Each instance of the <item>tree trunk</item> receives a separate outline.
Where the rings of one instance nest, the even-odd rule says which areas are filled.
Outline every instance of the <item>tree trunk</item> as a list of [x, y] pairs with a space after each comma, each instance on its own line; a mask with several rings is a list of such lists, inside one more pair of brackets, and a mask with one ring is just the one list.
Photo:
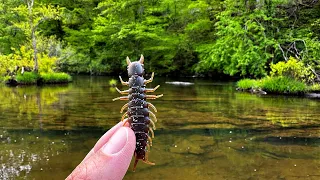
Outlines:
[[33, 27], [32, 32], [32, 36], [31, 34], [32, 38], [32, 45], [34, 52], [34, 70], [37, 74], [38, 70], [38, 61], [37, 52], [38, 54], [37, 49], [37, 44], [36, 39], [35, 30]]
[[29, 20], [31, 32], [31, 35], [32, 47], [34, 51], [34, 58], [33, 56], [34, 62], [34, 72], [38, 73], [38, 60], [37, 53], [38, 53], [37, 49], [36, 32], [35, 34], [36, 27], [34, 26], [33, 19], [33, 14], [32, 9], [33, 11], [34, 0], [30, 0], [30, 1], [28, 0], [27, 2], [29, 13]]

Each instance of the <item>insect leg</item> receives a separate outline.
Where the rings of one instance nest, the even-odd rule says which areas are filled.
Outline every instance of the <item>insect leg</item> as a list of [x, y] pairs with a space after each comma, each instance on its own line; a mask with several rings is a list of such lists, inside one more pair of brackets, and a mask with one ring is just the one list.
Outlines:
[[145, 157], [143, 161], [145, 163], [151, 165], [155, 165], [155, 163], [149, 161], [148, 158], [148, 151], [145, 152]]
[[122, 85], [129, 85], [129, 83], [128, 82], [124, 82], [121, 77], [122, 76], [119, 76], [120, 82], [121, 80]]
[[149, 99], [155, 99], [159, 98], [163, 96], [163, 94], [159, 95], [146, 95], [146, 98]]
[[129, 90], [120, 91], [117, 87], [115, 87], [117, 91], [121, 94], [129, 94]]
[[[152, 139], [149, 135], [148, 138], [148, 140], [150, 144], [151, 147], [152, 145]], [[149, 147], [149, 144], [148, 145]], [[150, 147], [149, 148], [150, 150]]]
[[150, 123], [151, 123], [154, 130], [156, 130], [155, 124], [150, 118]]
[[127, 113], [124, 113], [121, 119], [121, 121], [123, 121], [127, 115]]
[[123, 112], [125, 108], [127, 108], [129, 103], [127, 103], [121, 108], [120, 113], [122, 113]]
[[156, 87], [152, 89], [151, 88], [147, 88], [146, 87], [145, 92], [153, 92], [159, 88], [160, 86], [161, 85], [157, 85]]
[[157, 122], [157, 118], [156, 118], [155, 114], [150, 111], [149, 110], [149, 114], [154, 118], [154, 122]]
[[154, 105], [153, 105], [150, 103], [148, 103], [148, 107], [151, 107], [156, 113], [157, 111], [157, 110]]
[[129, 96], [121, 96], [123, 97], [118, 97], [113, 99], [113, 101], [120, 100], [129, 100]]
[[147, 84], [153, 81], [154, 76], [154, 72], [153, 72], [150, 78], [150, 79], [144, 81], [144, 84]]
[[152, 136], [150, 137], [154, 138], [154, 133], [151, 127], [149, 127], [149, 131], [150, 131]]
[[134, 173], [136, 168], [136, 167], [139, 160], [139, 158], [138, 160], [135, 152], [135, 160], [133, 170]]
[[125, 124], [129, 122], [128, 118], [126, 119], [125, 120], [125, 121], [123, 125], [123, 126], [127, 125]]

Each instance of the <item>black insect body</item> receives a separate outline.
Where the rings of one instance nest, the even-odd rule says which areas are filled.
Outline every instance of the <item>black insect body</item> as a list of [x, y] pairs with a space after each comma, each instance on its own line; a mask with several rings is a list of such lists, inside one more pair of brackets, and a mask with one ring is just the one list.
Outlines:
[[[128, 66], [128, 71], [129, 81], [125, 83], [119, 75], [119, 77], [122, 84], [129, 86], [129, 90], [121, 91], [117, 88], [115, 89], [121, 94], [127, 94], [127, 96], [124, 96], [113, 99], [113, 101], [118, 100], [128, 100], [130, 101], [121, 108], [121, 114], [127, 107], [127, 112], [123, 115], [121, 121], [125, 120], [125, 123], [130, 123], [130, 128], [134, 131], [136, 138], [136, 146], [134, 155], [135, 157], [134, 167], [133, 169], [134, 171], [139, 160], [141, 160], [148, 164], [153, 165], [155, 164], [148, 160], [148, 153], [152, 145], [152, 141], [151, 137], [154, 138], [153, 128], [155, 131], [155, 124], [154, 124], [157, 120], [154, 114], [149, 110], [150, 106], [155, 112], [157, 112], [156, 108], [150, 103], [145, 100], [150, 99], [156, 99], [164, 95], [145, 95], [149, 92], [154, 92], [159, 86], [159, 85], [152, 89], [150, 88], [146, 88], [146, 84], [153, 81], [154, 72], [149, 80], [145, 80], [143, 76], [144, 74], [144, 64], [143, 66], [144, 58], [142, 54], [139, 61], [131, 62], [129, 58], [126, 59]], [[154, 122], [150, 117], [151, 115], [154, 120]], [[126, 115], [129, 117], [125, 119]]]

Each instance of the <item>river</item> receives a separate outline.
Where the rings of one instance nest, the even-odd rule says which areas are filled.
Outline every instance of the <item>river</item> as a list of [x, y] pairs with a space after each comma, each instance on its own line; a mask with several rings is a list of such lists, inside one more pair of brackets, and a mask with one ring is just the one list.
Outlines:
[[[159, 109], [156, 114], [158, 121], [156, 125], [155, 136], [149, 157], [150, 161], [155, 162], [155, 167], [139, 162], [136, 172], [128, 171], [124, 179], [138, 180], [147, 179], [216, 179], [242, 179], [246, 180], [263, 179], [303, 180], [320, 178], [320, 101], [306, 98], [268, 95], [262, 96], [235, 91], [235, 82], [221, 82], [198, 79], [177, 79], [194, 83], [187, 86], [164, 83], [178, 80], [174, 79], [155, 77], [155, 81], [147, 86], [154, 87], [160, 83], [160, 87], [154, 94], [165, 94], [162, 98], [151, 101]], [[0, 85], [0, 179], [64, 179], [81, 161], [99, 138], [103, 134], [121, 119], [120, 109], [125, 102], [111, 100], [119, 95], [114, 88], [107, 86], [111, 77], [100, 77], [78, 76], [69, 85], [30, 86], [8, 87]], [[127, 88], [118, 84], [119, 88], [123, 90]]]

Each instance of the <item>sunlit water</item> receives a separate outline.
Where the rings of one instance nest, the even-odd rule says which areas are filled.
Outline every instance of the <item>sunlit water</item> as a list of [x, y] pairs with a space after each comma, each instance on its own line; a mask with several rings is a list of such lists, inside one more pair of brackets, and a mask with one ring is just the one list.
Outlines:
[[[128, 171], [124, 179], [217, 179], [291, 179], [320, 179], [320, 101], [296, 97], [272, 96], [260, 96], [235, 91], [234, 83], [227, 83], [190, 79], [182, 79], [195, 83], [189, 86], [178, 86], [164, 83], [172, 80], [157, 78], [150, 86], [162, 85], [154, 94], [164, 94], [164, 97], [152, 102], [158, 109], [157, 117], [158, 122], [149, 159], [157, 164], [153, 167], [139, 162], [136, 172]], [[68, 85], [36, 87], [10, 87], [0, 86], [0, 179], [64, 179], [84, 157], [102, 134], [118, 122], [121, 117], [119, 111], [125, 101], [112, 102], [111, 99], [120, 96], [114, 89], [108, 86], [109, 77], [75, 77], [74, 82]], [[127, 89], [119, 85], [119, 89]]]

